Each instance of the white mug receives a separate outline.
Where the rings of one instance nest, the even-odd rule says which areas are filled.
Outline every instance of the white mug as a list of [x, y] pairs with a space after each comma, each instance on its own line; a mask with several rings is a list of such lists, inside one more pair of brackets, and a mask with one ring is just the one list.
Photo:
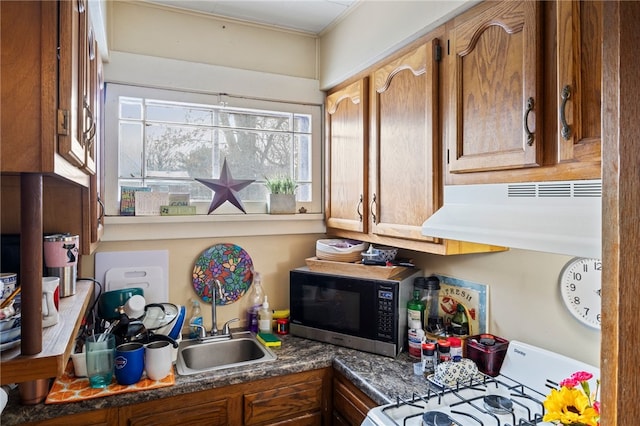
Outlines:
[[160, 380], [166, 377], [170, 373], [172, 366], [172, 346], [170, 342], [166, 341], [157, 341], [145, 345], [145, 366], [147, 377], [152, 380]]
[[48, 327], [57, 324], [59, 320], [59, 314], [55, 304], [55, 293], [59, 285], [59, 277], [42, 277], [42, 290], [43, 294], [42, 299], [43, 327]]

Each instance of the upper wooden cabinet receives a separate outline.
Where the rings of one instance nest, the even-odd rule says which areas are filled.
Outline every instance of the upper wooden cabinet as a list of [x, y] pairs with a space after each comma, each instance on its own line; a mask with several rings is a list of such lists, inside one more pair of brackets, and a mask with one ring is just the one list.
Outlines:
[[507, 1], [483, 3], [447, 23], [447, 31], [450, 48], [444, 68], [444, 106], [445, 184], [456, 184], [597, 179], [601, 177], [601, 145], [602, 1], [563, 1], [551, 2]]
[[541, 64], [542, 43], [541, 18], [541, 4], [537, 2], [506, 1], [501, 3], [487, 2], [456, 18], [450, 23], [449, 40], [449, 54], [447, 58], [448, 91], [446, 91], [448, 106], [446, 146], [448, 150], [449, 173], [459, 173], [541, 166], [543, 156], [543, 144], [541, 126], [541, 111], [543, 107]]
[[368, 92], [368, 78], [364, 78], [328, 95], [326, 102], [326, 132], [327, 136], [326, 153], [326, 183], [327, 193], [325, 206], [327, 226], [334, 228], [358, 232], [367, 232], [368, 203], [368, 119], [369, 115]]
[[370, 212], [371, 233], [375, 235], [422, 241], [433, 241], [433, 238], [421, 236], [421, 224], [440, 207], [440, 162], [438, 110], [438, 82], [441, 51], [438, 39], [434, 39], [382, 66], [373, 72], [371, 94], [371, 140], [374, 144], [371, 148], [370, 175], [371, 179]]
[[329, 93], [326, 103], [327, 117], [327, 140], [326, 145], [327, 183], [326, 212], [328, 233], [342, 237], [433, 253], [450, 254], [503, 250], [503, 248], [455, 241], [443, 241], [421, 235], [421, 225], [441, 206], [442, 198], [439, 104], [439, 61], [441, 54], [439, 38], [433, 34], [427, 39], [409, 46], [377, 66], [366, 76]]
[[89, 175], [95, 172], [94, 155], [91, 151], [97, 146], [96, 132], [97, 112], [96, 90], [99, 84], [96, 46], [88, 15], [86, 0], [68, 1], [22, 1], [2, 2], [2, 117], [1, 126], [3, 141], [1, 148], [0, 171], [4, 173], [18, 173], [22, 172], [54, 174], [86, 187], [89, 186]]
[[1, 33], [1, 118], [0, 171], [2, 175], [2, 201], [16, 208], [2, 210], [1, 233], [20, 233], [21, 215], [19, 173], [39, 173], [44, 175], [43, 229], [39, 232], [68, 232], [80, 235], [80, 249], [82, 254], [89, 254], [96, 248], [102, 233], [101, 212], [99, 201], [101, 179], [95, 175], [99, 165], [100, 139], [100, 109], [102, 101], [102, 67], [85, 0], [67, 1], [20, 1], [0, 2]]

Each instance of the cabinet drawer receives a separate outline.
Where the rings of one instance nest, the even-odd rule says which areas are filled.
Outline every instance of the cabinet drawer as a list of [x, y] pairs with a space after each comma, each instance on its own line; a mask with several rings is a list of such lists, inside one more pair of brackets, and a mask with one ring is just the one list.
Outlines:
[[151, 407], [131, 406], [120, 409], [120, 424], [130, 426], [161, 425], [184, 425], [223, 426], [229, 424], [228, 405], [228, 399], [221, 399], [223, 400], [211, 401], [200, 404], [188, 405], [184, 405], [184, 401], [180, 400], [184, 406], [174, 406], [178, 404], [172, 404], [173, 400], [165, 400], [163, 405], [166, 407], [166, 411], [155, 405]]
[[258, 424], [276, 419], [281, 419], [285, 420], [299, 413], [316, 411], [320, 413], [322, 406], [322, 395], [323, 381], [319, 378], [303, 383], [299, 383], [258, 392], [252, 393], [245, 393], [244, 398], [244, 425], [253, 425]]

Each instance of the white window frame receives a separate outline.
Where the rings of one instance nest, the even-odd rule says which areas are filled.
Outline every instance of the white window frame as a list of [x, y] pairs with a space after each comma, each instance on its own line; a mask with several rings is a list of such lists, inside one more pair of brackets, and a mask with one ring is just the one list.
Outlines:
[[[248, 215], [227, 203], [207, 216], [209, 203], [200, 203], [196, 205], [198, 214], [194, 216], [119, 216], [118, 171], [118, 97], [124, 96], [161, 99], [170, 101], [215, 104], [220, 102], [220, 97], [215, 94], [111, 83], [107, 85], [105, 101], [104, 176], [105, 230], [102, 241], [111, 241], [219, 236], [264, 235], [322, 233], [326, 231], [323, 212], [323, 166], [322, 162], [323, 142], [323, 114], [321, 106], [299, 103], [291, 103], [225, 95], [223, 99], [229, 106], [312, 114], [312, 201], [308, 203], [298, 203], [298, 207], [304, 207], [309, 213], [283, 216], [266, 214], [266, 202], [244, 202]], [[226, 226], [212, 228], [204, 232], [203, 222], [224, 222]], [[146, 227], [138, 227], [142, 223]]]

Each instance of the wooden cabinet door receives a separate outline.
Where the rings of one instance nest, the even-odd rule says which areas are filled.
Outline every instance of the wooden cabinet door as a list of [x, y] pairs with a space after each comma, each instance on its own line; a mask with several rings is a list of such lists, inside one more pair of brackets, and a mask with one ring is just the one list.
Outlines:
[[293, 424], [313, 424], [318, 425], [322, 424], [323, 392], [323, 378], [319, 376], [312, 376], [303, 381], [297, 376], [293, 375], [281, 378], [272, 388], [244, 394], [244, 425], [274, 424], [274, 422], [290, 423], [297, 419]]
[[536, 1], [484, 2], [451, 22], [447, 78], [449, 108], [447, 122], [448, 172], [457, 173], [526, 168], [540, 166], [543, 158], [541, 48], [543, 41], [541, 35], [541, 3]]
[[353, 425], [360, 425], [364, 420], [369, 410], [378, 405], [341, 374], [334, 371], [333, 388], [333, 406], [335, 423]]
[[[559, 112], [558, 129], [558, 162], [593, 161], [600, 162], [601, 152], [601, 106], [603, 17], [602, 10], [603, 5], [601, 1], [558, 1], [556, 5], [557, 9], [557, 23], [556, 27], [557, 45], [557, 72], [558, 94], [557, 107]], [[599, 178], [599, 173], [595, 176], [585, 176], [585, 178]]]
[[325, 206], [327, 227], [366, 233], [367, 229], [366, 219], [368, 212], [367, 198], [368, 154], [368, 79], [365, 78], [328, 95], [326, 100], [327, 120], [326, 129], [327, 135], [326, 154], [327, 162], [326, 175], [327, 193]]
[[98, 48], [93, 28], [89, 25], [88, 34], [86, 58], [87, 65], [86, 69], [87, 73], [85, 80], [87, 85], [84, 91], [84, 112], [83, 123], [84, 127], [83, 138], [85, 149], [85, 155], [83, 169], [90, 174], [95, 174], [97, 170], [98, 152], [98, 143], [100, 132], [100, 119], [101, 107], [100, 102], [103, 82], [102, 71], [102, 64], [98, 52]]
[[372, 118], [371, 130], [373, 145], [371, 166], [372, 186], [370, 219], [372, 233], [381, 236], [430, 241], [434, 239], [421, 235], [421, 226], [425, 219], [431, 216], [440, 205], [440, 163], [438, 109], [438, 74], [439, 40], [435, 39], [377, 69], [373, 75], [371, 103]]
[[[233, 408], [229, 399], [223, 398], [208, 400], [206, 393], [200, 393], [164, 399], [119, 408], [120, 426], [135, 426], [174, 425], [179, 426], [183, 425], [224, 426], [234, 423], [230, 420], [230, 412]], [[197, 394], [201, 399], [196, 398]]]
[[86, 45], [87, 15], [85, 0], [59, 1], [59, 18], [60, 22], [59, 37], [59, 90], [58, 133], [58, 153], [71, 164], [80, 167], [84, 165], [85, 157], [84, 132], [84, 99], [83, 92], [86, 85], [83, 72], [85, 65], [84, 54]]

